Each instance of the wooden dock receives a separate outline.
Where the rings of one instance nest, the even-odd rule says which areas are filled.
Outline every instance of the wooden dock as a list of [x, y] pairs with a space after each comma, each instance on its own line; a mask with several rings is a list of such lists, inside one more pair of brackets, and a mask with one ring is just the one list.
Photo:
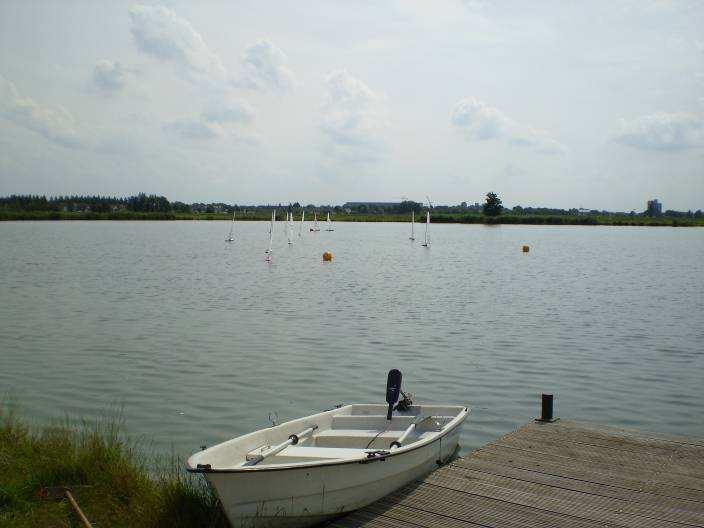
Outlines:
[[704, 440], [671, 437], [566, 421], [550, 423], [533, 422], [446, 466], [365, 508], [332, 522], [329, 526], [337, 528], [415, 528], [422, 527], [445, 528], [548, 528], [641, 527], [670, 528], [704, 527]]

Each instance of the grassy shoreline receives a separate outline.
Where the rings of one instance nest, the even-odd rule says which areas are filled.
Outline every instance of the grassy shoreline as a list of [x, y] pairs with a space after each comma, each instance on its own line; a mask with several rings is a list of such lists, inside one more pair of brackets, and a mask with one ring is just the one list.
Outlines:
[[0, 405], [0, 527], [67, 527], [79, 525], [71, 508], [66, 500], [42, 498], [43, 489], [53, 487], [68, 487], [88, 519], [97, 526], [146, 528], [185, 527], [225, 528], [227, 523], [215, 498], [201, 480], [185, 473], [180, 460], [173, 456], [167, 461], [147, 453], [143, 446], [124, 437], [120, 418], [110, 418], [74, 426], [69, 421], [39, 428], [31, 427], [7, 406]]
[[[434, 213], [432, 219], [434, 223], [485, 224], [560, 225], [575, 225], [642, 226], [698, 227], [704, 227], [704, 218], [654, 217], [619, 215], [604, 216], [600, 215], [530, 215], [506, 214], [496, 217], [487, 217], [480, 214]], [[229, 213], [140, 213], [125, 211], [106, 213], [83, 212], [39, 211], [22, 211], [0, 210], [0, 221], [51, 220], [116, 220], [131, 221], [154, 220], [196, 220], [200, 221], [231, 220]], [[410, 220], [409, 215], [392, 215], [334, 214], [333, 221], [338, 222], [406, 222]], [[270, 212], [258, 211], [237, 216], [240, 220], [257, 221], [270, 221]], [[282, 209], [277, 215], [277, 219], [285, 219], [285, 213]], [[418, 217], [417, 222], [422, 223], [423, 219]]]

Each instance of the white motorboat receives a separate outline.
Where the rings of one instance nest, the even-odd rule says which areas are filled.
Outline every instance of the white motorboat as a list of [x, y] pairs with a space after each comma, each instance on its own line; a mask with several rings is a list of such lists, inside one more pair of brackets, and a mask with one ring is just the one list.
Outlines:
[[[191, 456], [187, 463], [188, 471], [202, 474], [217, 495], [232, 526], [237, 528], [290, 527], [310, 526], [365, 506], [430, 472], [453, 457], [457, 449], [461, 427], [469, 412], [466, 406], [432, 405], [413, 405], [405, 398], [394, 407], [400, 391], [400, 372], [391, 370], [387, 387], [387, 405], [371, 404], [357, 404], [347, 405], [250, 433], [204, 450]], [[393, 374], [397, 373], [398, 384], [394, 386]]]

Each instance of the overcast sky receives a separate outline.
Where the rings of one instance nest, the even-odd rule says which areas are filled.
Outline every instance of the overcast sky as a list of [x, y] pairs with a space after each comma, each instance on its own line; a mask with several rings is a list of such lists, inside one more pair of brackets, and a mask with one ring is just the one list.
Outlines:
[[41, 2], [2, 0], [0, 4], [0, 196], [12, 193], [125, 195], [141, 192], [164, 194], [171, 200], [261, 203], [423, 200], [427, 194], [436, 203], [480, 202], [487, 191], [497, 191], [505, 204], [643, 211], [646, 199], [659, 197], [667, 209], [704, 209], [704, 1], [634, 0], [527, 2], [469, 0], [272, 2]]

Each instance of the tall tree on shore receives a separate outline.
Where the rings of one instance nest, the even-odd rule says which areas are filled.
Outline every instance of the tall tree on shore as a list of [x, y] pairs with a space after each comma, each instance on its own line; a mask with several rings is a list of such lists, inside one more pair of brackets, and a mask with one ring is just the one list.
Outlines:
[[492, 192], [488, 192], [486, 196], [486, 200], [483, 206], [483, 214], [486, 216], [497, 216], [501, 214], [503, 209], [501, 200], [496, 193]]

